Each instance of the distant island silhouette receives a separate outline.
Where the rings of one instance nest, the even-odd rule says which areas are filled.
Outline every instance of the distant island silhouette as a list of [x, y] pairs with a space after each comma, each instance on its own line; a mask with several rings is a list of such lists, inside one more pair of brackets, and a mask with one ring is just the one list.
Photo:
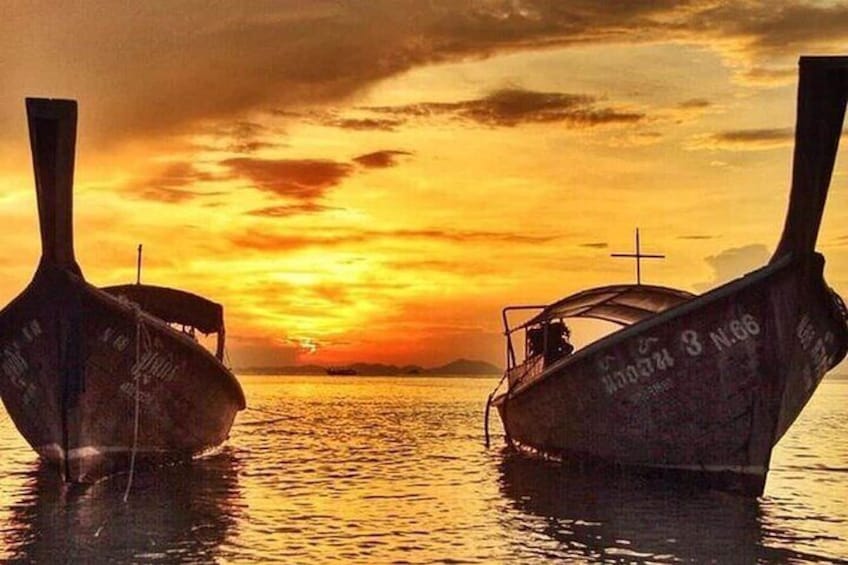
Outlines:
[[[360, 376], [419, 375], [460, 375], [464, 376], [497, 375], [502, 373], [503, 369], [493, 364], [479, 360], [457, 359], [444, 365], [429, 368], [425, 368], [417, 365], [406, 365], [402, 366], [376, 363], [354, 363], [343, 366], [353, 370]], [[322, 375], [326, 374], [328, 366], [312, 364], [284, 366], [260, 366], [236, 368], [236, 373], [246, 375]]]

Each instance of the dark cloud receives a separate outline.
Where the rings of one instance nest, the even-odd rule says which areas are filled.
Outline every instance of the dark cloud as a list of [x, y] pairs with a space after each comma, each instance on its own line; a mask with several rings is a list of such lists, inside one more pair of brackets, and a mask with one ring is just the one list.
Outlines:
[[[619, 2], [528, 0], [447, 1], [389, 0], [350, 3], [333, 0], [298, 0], [208, 3], [192, 0], [176, 3], [117, 3], [106, 0], [87, 1], [85, 10], [57, 10], [51, 1], [38, 0], [7, 6], [0, 22], [0, 53], [15, 53], [0, 60], [4, 87], [0, 95], [0, 132], [19, 132], [22, 97], [35, 94], [76, 97], [82, 101], [83, 135], [110, 142], [168, 132], [182, 132], [203, 123], [246, 115], [247, 111], [271, 107], [287, 108], [343, 101], [378, 81], [423, 65], [487, 57], [500, 53], [580, 44], [674, 40], [706, 45], [733, 60], [735, 72], [770, 78], [794, 68], [796, 53], [842, 48], [848, 35], [848, 5], [795, 0], [781, 3], [654, 0]], [[468, 115], [487, 123], [521, 123], [521, 114], [489, 113], [485, 108], [467, 108]], [[604, 123], [620, 110], [602, 108], [596, 113], [566, 114], [579, 122]], [[560, 110], [531, 111], [534, 118], [552, 119]]]
[[844, 3], [815, 3], [796, 0], [775, 5], [767, 2], [722, 2], [704, 3], [705, 8], [695, 13], [705, 32], [727, 37], [734, 37], [743, 41], [747, 49], [755, 55], [765, 56], [779, 54], [807, 52], [829, 46], [837, 46], [845, 40], [848, 27], [848, 6]]
[[339, 208], [322, 205], [312, 201], [308, 201], [303, 203], [286, 205], [275, 206], [252, 210], [246, 213], [249, 215], [255, 216], [276, 218], [287, 217], [304, 214], [315, 214], [332, 210], [337, 210]]
[[331, 247], [385, 240], [425, 240], [464, 243], [478, 242], [487, 243], [537, 244], [555, 240], [559, 236], [543, 236], [486, 231], [427, 229], [417, 230], [394, 230], [334, 231], [324, 230], [322, 235], [284, 234], [273, 234], [250, 231], [233, 236], [230, 241], [238, 247], [267, 251], [281, 251], [312, 247]]
[[393, 131], [403, 124], [403, 120], [387, 118], [335, 118], [321, 120], [322, 125], [357, 131], [379, 130], [380, 131]]
[[297, 203], [289, 203], [248, 211], [248, 215], [271, 217], [285, 217], [300, 214], [317, 213], [333, 209], [315, 202], [356, 171], [355, 163], [366, 168], [385, 168], [395, 166], [399, 157], [413, 155], [409, 152], [398, 150], [382, 150], [361, 155], [354, 158], [352, 163], [318, 159], [263, 159], [244, 157], [225, 159], [216, 164], [225, 168], [224, 172], [213, 173], [200, 170], [190, 162], [178, 162], [170, 164], [153, 176], [130, 183], [127, 189], [144, 198], [169, 203], [177, 203], [201, 196], [222, 194], [218, 192], [205, 192], [189, 189], [199, 183], [224, 180], [245, 179], [256, 189], [289, 199], [295, 199]]
[[412, 155], [411, 152], [396, 150], [383, 150], [357, 156], [353, 160], [362, 166], [369, 168], [388, 168], [396, 165], [398, 157]]
[[677, 236], [677, 239], [684, 240], [707, 240], [712, 239], [716, 236], [709, 235], [695, 234], [688, 235], [683, 235]]
[[763, 128], [761, 129], [750, 129], [728, 130], [700, 137], [694, 140], [691, 146], [695, 148], [741, 150], [766, 150], [791, 145], [794, 139], [794, 128]]
[[604, 249], [609, 247], [608, 242], [589, 242], [585, 243], [578, 244], [582, 247], [598, 249]]
[[186, 188], [203, 182], [219, 180], [221, 177], [215, 174], [197, 169], [192, 163], [184, 162], [175, 162], [168, 165], [151, 177], [133, 182], [127, 185], [127, 190], [142, 198], [168, 203], [177, 203], [203, 196], [221, 195], [221, 192], [203, 192]]
[[514, 126], [521, 123], [543, 122], [566, 122], [572, 125], [591, 126], [608, 123], [635, 122], [644, 118], [644, 114], [620, 110], [609, 107], [596, 107], [596, 99], [583, 95], [548, 92], [538, 92], [520, 89], [503, 89], [492, 93], [482, 99], [460, 102], [457, 108], [459, 115], [480, 123], [497, 126]]
[[246, 121], [239, 121], [234, 124], [229, 131], [224, 133], [229, 137], [230, 141], [226, 148], [230, 152], [246, 154], [251, 154], [261, 149], [271, 148], [277, 145], [263, 139], [269, 135], [268, 128], [258, 123]]
[[731, 143], [741, 143], [745, 144], [749, 143], [774, 142], [779, 142], [792, 141], [795, 131], [791, 128], [768, 128], [766, 129], [756, 129], [734, 130], [726, 131], [718, 133], [714, 137], [717, 141]]
[[410, 118], [415, 117], [449, 116], [493, 127], [513, 127], [520, 124], [562, 122], [575, 127], [587, 127], [615, 123], [632, 123], [645, 119], [644, 113], [608, 106], [599, 106], [596, 98], [587, 95], [552, 92], [541, 92], [515, 88], [508, 88], [495, 91], [481, 98], [449, 103], [424, 102], [411, 105], [367, 108], [372, 111]]
[[353, 172], [353, 165], [329, 160], [305, 159], [282, 159], [278, 160], [247, 158], [224, 159], [221, 164], [229, 168], [234, 175], [249, 179], [255, 188], [278, 195], [303, 200], [309, 200], [321, 197], [331, 188], [338, 185]]
[[704, 109], [708, 108], [712, 106], [712, 104], [709, 100], [701, 98], [696, 98], [694, 99], [690, 99], [679, 103], [676, 107], [683, 109]]
[[254, 140], [237, 141], [230, 144], [226, 147], [226, 150], [234, 153], [251, 154], [261, 149], [265, 149], [275, 147], [275, 144], [268, 142]]

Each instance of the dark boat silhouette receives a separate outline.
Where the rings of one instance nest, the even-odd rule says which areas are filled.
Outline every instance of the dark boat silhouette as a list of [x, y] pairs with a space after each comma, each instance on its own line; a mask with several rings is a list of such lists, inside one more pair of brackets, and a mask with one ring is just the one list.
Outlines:
[[[0, 393], [7, 410], [19, 431], [44, 460], [59, 466], [65, 481], [88, 482], [104, 475], [128, 469], [134, 454], [140, 466], [191, 457], [225, 441], [237, 412], [245, 407], [244, 395], [235, 377], [222, 363], [224, 332], [222, 306], [195, 295], [174, 289], [137, 284], [99, 289], [86, 282], [73, 254], [72, 199], [77, 113], [75, 100], [27, 99], [26, 104], [37, 194], [42, 247], [42, 256], [33, 279], [23, 292], [0, 312]], [[214, 356], [188, 334], [173, 328], [175, 324], [218, 335], [218, 357]]]
[[[848, 57], [801, 57], [792, 188], [784, 230], [775, 253], [766, 266], [700, 296], [665, 287], [645, 285], [616, 285], [582, 291], [546, 306], [510, 306], [503, 313], [507, 343], [506, 392], [489, 396], [489, 405], [497, 406], [509, 444], [557, 458], [652, 470], [682, 476], [701, 484], [750, 495], [763, 493], [772, 449], [798, 416], [826, 372], [844, 359], [848, 345], [847, 313], [842, 299], [823, 281], [824, 258], [814, 250], [833, 168], [848, 96]], [[564, 320], [573, 317], [597, 318], [622, 325], [619, 330], [573, 353]], [[507, 312], [531, 308], [542, 310], [524, 323], [510, 326]], [[525, 334], [525, 359], [518, 363], [511, 336], [522, 329]]]

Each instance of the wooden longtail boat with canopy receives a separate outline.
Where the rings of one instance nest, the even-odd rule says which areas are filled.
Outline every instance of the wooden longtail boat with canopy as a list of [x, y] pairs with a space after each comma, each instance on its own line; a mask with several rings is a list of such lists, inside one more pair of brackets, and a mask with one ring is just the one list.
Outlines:
[[[140, 284], [98, 288], [85, 281], [73, 253], [72, 200], [77, 114], [77, 102], [70, 100], [27, 99], [26, 105], [36, 186], [43, 255], [30, 285], [0, 312], [0, 395], [13, 422], [31, 446], [46, 460], [56, 464], [67, 482], [88, 482], [114, 472], [129, 470], [132, 463], [150, 464], [191, 457], [218, 445], [226, 439], [237, 412], [245, 408], [245, 397], [234, 375], [223, 365], [224, 329], [222, 306], [202, 297], [176, 289]], [[219, 336], [215, 356], [193, 338], [194, 329]]]
[[[563, 460], [661, 472], [685, 477], [700, 484], [753, 496], [763, 493], [772, 450], [806, 405], [826, 372], [844, 359], [848, 345], [848, 315], [842, 300], [823, 279], [824, 257], [814, 250], [832, 174], [848, 96], [848, 57], [801, 57], [794, 159], [790, 201], [782, 236], [772, 259], [763, 267], [700, 296], [661, 286], [623, 284], [585, 290], [543, 307], [507, 307], [503, 313], [507, 345], [506, 392], [493, 391], [486, 406], [497, 406], [509, 445]], [[573, 353], [564, 319], [581, 317], [608, 320], [622, 328]], [[509, 324], [510, 311], [536, 308], [539, 312], [521, 324]], [[525, 332], [525, 359], [519, 363], [512, 335]]]

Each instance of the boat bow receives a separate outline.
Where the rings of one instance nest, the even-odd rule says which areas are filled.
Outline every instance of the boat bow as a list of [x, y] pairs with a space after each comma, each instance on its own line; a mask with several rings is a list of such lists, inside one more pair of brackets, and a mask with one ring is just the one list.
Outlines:
[[836, 57], [802, 57], [799, 62], [799, 80], [792, 181], [788, 210], [781, 238], [771, 262], [786, 254], [800, 255], [810, 253], [814, 251], [840, 140], [848, 95], [848, 56]]

